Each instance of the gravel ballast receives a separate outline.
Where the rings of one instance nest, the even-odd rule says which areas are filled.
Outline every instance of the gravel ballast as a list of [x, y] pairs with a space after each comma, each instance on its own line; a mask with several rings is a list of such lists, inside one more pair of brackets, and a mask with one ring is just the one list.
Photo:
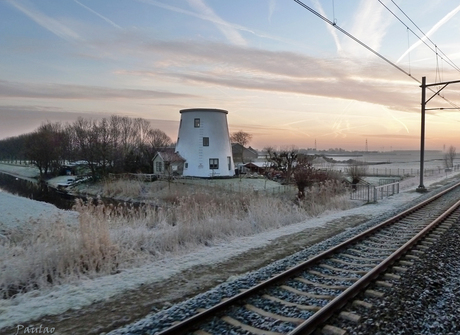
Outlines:
[[[346, 329], [348, 334], [371, 334], [382, 335], [405, 334], [424, 334], [429, 335], [452, 334], [460, 334], [460, 250], [459, 246], [460, 234], [460, 218], [444, 233], [436, 243], [429, 249], [402, 275], [400, 279], [393, 282], [394, 287], [385, 290], [385, 298], [366, 300], [373, 305], [373, 309], [361, 309], [357, 312], [363, 317], [363, 321], [359, 324], [340, 322], [334, 324]], [[378, 290], [382, 291], [381, 286]]]

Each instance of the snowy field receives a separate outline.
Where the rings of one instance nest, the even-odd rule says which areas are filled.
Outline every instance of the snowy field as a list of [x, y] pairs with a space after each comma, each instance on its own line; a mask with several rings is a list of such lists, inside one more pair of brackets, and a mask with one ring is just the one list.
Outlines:
[[[394, 151], [375, 153], [364, 154], [359, 156], [329, 156], [338, 162], [334, 164], [325, 163], [323, 167], [328, 167], [337, 170], [345, 171], [347, 164], [342, 162], [351, 159], [369, 164], [368, 173], [370, 175], [396, 176], [417, 175], [420, 170], [420, 152], [415, 150], [413, 151]], [[427, 174], [442, 172], [444, 171], [444, 153], [441, 151], [425, 151], [424, 170], [429, 172]], [[454, 161], [454, 166], [460, 164], [460, 157], [457, 157]]]
[[[200, 264], [214, 264], [243, 253], [252, 248], [257, 248], [269, 245], [270, 241], [282, 236], [290, 235], [311, 228], [324, 226], [329, 222], [346, 216], [359, 215], [364, 215], [370, 218], [375, 217], [421, 196], [413, 190], [418, 184], [418, 178], [410, 178], [404, 180], [401, 185], [401, 193], [383, 200], [376, 204], [371, 204], [354, 208], [346, 211], [326, 213], [320, 217], [312, 218], [302, 222], [252, 236], [235, 239], [231, 241], [206, 247], [184, 255], [177, 255], [137, 268], [123, 270], [118, 274], [91, 279], [82, 279], [69, 284], [54, 287], [46, 290], [34, 291], [19, 295], [11, 300], [0, 300], [0, 328], [11, 327], [49, 315], [58, 315], [68, 310], [79, 310], [98, 301], [104, 301], [127, 290], [138, 288], [142, 285], [157, 282], [168, 278], [184, 270]], [[3, 229], [27, 229], [27, 225], [36, 224], [44, 220], [50, 220], [56, 216], [64, 217], [68, 224], [77, 223], [77, 214], [72, 212], [59, 210], [50, 204], [38, 202], [16, 196], [0, 191], [0, 234]], [[425, 187], [446, 180], [445, 174], [425, 177]], [[30, 178], [30, 171], [24, 168], [24, 172]], [[20, 169], [14, 172], [19, 174]], [[454, 177], [451, 173], [448, 177]]]

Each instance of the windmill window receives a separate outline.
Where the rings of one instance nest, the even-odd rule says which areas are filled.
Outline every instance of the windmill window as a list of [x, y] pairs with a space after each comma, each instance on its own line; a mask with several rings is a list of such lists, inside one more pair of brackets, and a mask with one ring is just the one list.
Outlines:
[[215, 158], [210, 158], [209, 161], [209, 168], [212, 170], [218, 169], [219, 167], [219, 159]]
[[199, 128], [200, 126], [200, 118], [195, 118], [194, 121], [194, 126], [195, 128]]
[[209, 146], [209, 137], [203, 137], [203, 146]]

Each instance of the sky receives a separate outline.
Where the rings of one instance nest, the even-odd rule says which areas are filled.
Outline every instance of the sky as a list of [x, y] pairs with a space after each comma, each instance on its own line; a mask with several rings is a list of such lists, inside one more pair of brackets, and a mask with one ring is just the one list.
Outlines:
[[[364, 150], [367, 142], [368, 150], [416, 149], [420, 148], [420, 130], [421, 80], [424, 75], [428, 84], [460, 80], [460, 4], [455, 0], [327, 0], [303, 0], [304, 4], [335, 24], [331, 25], [292, 0], [0, 0], [0, 139], [33, 131], [43, 122], [73, 122], [80, 116], [93, 119], [117, 115], [149, 119], [153, 127], [163, 130], [176, 141], [181, 109], [202, 107], [228, 110], [229, 132], [242, 130], [253, 135], [250, 146], [260, 149], [267, 146], [327, 149], [340, 147], [349, 150]], [[426, 132], [426, 148], [442, 150], [446, 145], [460, 147], [459, 127], [460, 114], [458, 109], [434, 109], [460, 106], [460, 83], [448, 85], [442, 92], [443, 98], [436, 96], [427, 103]], [[385, 58], [387, 62], [342, 32], [346, 32]], [[427, 100], [435, 93], [427, 90]]]

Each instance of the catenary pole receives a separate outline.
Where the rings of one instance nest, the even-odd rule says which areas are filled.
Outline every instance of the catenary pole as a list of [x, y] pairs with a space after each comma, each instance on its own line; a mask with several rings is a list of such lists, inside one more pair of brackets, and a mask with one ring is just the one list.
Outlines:
[[[420, 161], [420, 184], [415, 191], [421, 192], [425, 192], [427, 191], [423, 183], [424, 161], [425, 139], [425, 118], [426, 104], [432, 99], [436, 96], [438, 96], [441, 91], [450, 84], [460, 83], [460, 80], [435, 83], [430, 84], [426, 84], [426, 77], [422, 77], [422, 84], [420, 87], [422, 88], [421, 109], [421, 138]], [[443, 86], [435, 92], [429, 99], [426, 99], [426, 88], [434, 86]], [[439, 109], [440, 110], [447, 109], [451, 109], [452, 108], [430, 108], [429, 110]], [[460, 107], [456, 106], [452, 109], [460, 109]]]
[[424, 158], [425, 136], [425, 122], [426, 90], [426, 77], [422, 77], [422, 82], [421, 89], [422, 87], [421, 104], [421, 136], [420, 159], [420, 184], [417, 188], [416, 191], [422, 193], [427, 191], [423, 183], [424, 171]]

